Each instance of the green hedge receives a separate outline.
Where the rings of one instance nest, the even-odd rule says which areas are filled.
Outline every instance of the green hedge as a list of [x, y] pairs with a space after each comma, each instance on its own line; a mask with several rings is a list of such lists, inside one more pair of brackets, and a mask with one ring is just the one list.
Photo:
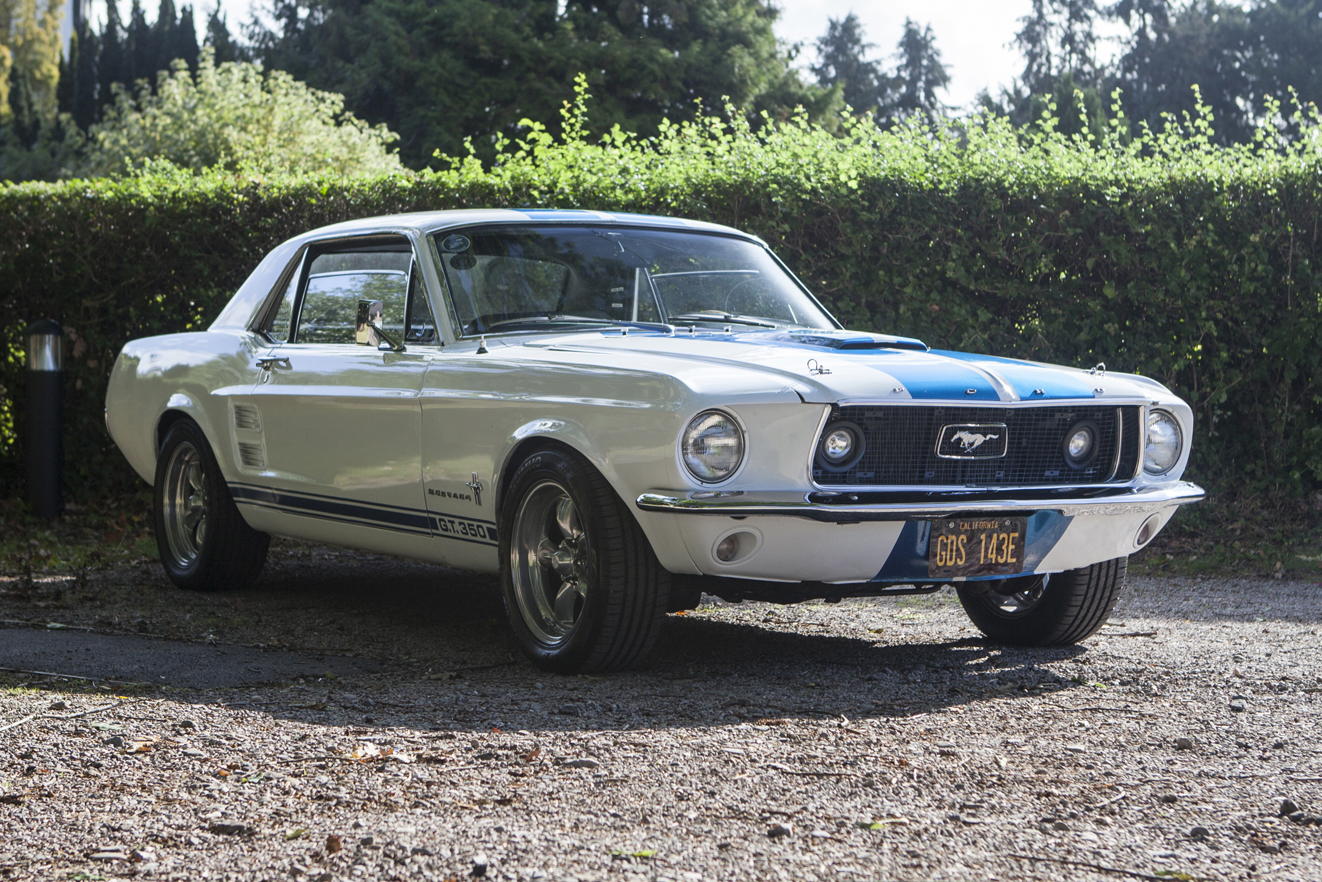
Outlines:
[[572, 206], [673, 214], [727, 223], [762, 235], [847, 326], [918, 336], [932, 345], [1142, 373], [1160, 379], [1192, 403], [1197, 421], [1192, 477], [1209, 485], [1226, 503], [1249, 491], [1259, 499], [1300, 499], [1322, 489], [1322, 287], [1319, 234], [1322, 165], [1316, 120], [1297, 146], [1212, 147], [1203, 120], [1132, 142], [1093, 142], [1053, 135], [1049, 122], [1031, 138], [989, 119], [946, 133], [914, 127], [889, 133], [847, 121], [833, 134], [797, 119], [752, 130], [712, 119], [669, 129], [645, 144], [618, 132], [593, 145], [579, 139], [571, 110], [566, 141], [554, 142], [533, 125], [528, 141], [504, 146], [505, 160], [493, 169], [456, 159], [447, 172], [366, 180], [254, 180], [212, 175], [0, 187], [0, 293], [6, 351], [0, 370], [0, 493], [21, 488], [22, 327], [32, 317], [56, 317], [74, 332], [67, 399], [69, 495], [75, 499], [127, 486], [134, 480], [103, 430], [102, 405], [107, 371], [119, 346], [132, 337], [205, 326], [268, 248], [295, 233], [336, 220], [400, 211], [477, 206]]

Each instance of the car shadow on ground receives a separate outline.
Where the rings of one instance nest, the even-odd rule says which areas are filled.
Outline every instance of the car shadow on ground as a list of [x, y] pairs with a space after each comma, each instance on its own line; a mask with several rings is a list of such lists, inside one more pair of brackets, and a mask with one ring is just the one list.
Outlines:
[[[440, 731], [588, 730], [732, 725], [794, 719], [913, 717], [975, 702], [1004, 702], [1080, 686], [1050, 670], [1051, 664], [1086, 656], [1087, 648], [1013, 649], [990, 646], [976, 638], [950, 639], [960, 628], [927, 627], [917, 634], [891, 620], [877, 633], [850, 624], [850, 615], [894, 615], [895, 600], [848, 601], [841, 607], [722, 606], [669, 617], [654, 652], [638, 670], [599, 676], [557, 676], [536, 669], [517, 652], [494, 580], [381, 557], [332, 553], [276, 559], [251, 591], [213, 594], [182, 593], [168, 584], [154, 563], [116, 573], [74, 595], [83, 601], [62, 609], [40, 606], [61, 590], [55, 582], [0, 593], [0, 617], [16, 621], [82, 617], [82, 624], [53, 631], [11, 627], [0, 632], [0, 667], [88, 678], [66, 681], [10, 673], [11, 686], [22, 680], [46, 688], [104, 694], [97, 682], [144, 683], [134, 691], [199, 704], [246, 705], [282, 720], [374, 730], [396, 726]], [[731, 612], [753, 621], [729, 621]], [[924, 608], [944, 615], [940, 604]]]

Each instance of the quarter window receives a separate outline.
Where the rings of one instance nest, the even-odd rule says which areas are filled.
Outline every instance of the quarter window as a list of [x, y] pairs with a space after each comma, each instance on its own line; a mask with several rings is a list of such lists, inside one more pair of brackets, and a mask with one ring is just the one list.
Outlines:
[[285, 342], [374, 346], [384, 342], [434, 343], [437, 339], [436, 325], [408, 241], [376, 240], [368, 244], [339, 246], [311, 245], [301, 270], [289, 284], [276, 305], [264, 333], [274, 342]]

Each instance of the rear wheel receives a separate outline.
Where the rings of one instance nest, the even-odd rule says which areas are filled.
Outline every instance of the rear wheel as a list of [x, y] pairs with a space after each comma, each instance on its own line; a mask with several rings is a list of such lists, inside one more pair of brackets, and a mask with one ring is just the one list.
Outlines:
[[974, 624], [990, 639], [999, 643], [1027, 646], [1056, 646], [1076, 643], [1095, 633], [1107, 620], [1117, 600], [1127, 572], [1127, 556], [1056, 574], [1017, 577], [994, 582], [964, 583], [957, 586], [958, 598]]
[[178, 587], [193, 590], [236, 590], [249, 587], [261, 572], [269, 546], [269, 535], [250, 528], [238, 511], [203, 432], [191, 419], [180, 419], [169, 428], [157, 462], [154, 491], [154, 517], [158, 551], [167, 574]]
[[663, 621], [669, 590], [669, 574], [659, 565], [641, 528], [601, 474], [582, 455], [556, 446], [533, 453], [515, 471], [502, 507], [500, 550], [505, 604], [514, 634], [525, 653], [537, 666], [564, 674], [619, 670], [637, 663], [651, 650]]

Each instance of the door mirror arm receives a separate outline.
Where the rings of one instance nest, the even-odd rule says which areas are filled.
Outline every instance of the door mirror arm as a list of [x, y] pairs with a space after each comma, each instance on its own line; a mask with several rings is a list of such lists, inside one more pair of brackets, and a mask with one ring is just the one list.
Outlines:
[[402, 352], [407, 348], [402, 343], [391, 338], [383, 329], [379, 323], [372, 323], [371, 326], [382, 339], [382, 342], [378, 344], [378, 350], [383, 352], [387, 351]]

